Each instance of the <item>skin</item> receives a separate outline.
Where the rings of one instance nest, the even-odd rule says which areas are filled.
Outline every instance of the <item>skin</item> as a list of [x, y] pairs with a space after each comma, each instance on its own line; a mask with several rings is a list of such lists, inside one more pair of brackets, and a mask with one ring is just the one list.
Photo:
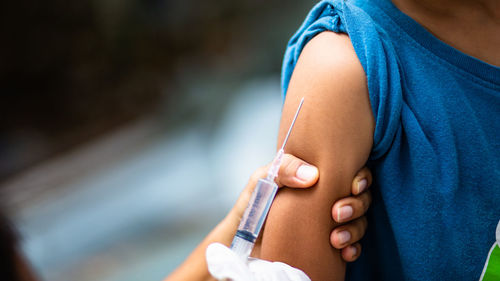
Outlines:
[[[296, 96], [307, 96], [309, 111], [307, 118], [310, 129], [303, 128], [301, 134], [294, 129], [294, 137], [287, 146], [287, 150], [318, 166], [322, 174], [332, 172], [317, 183], [315, 188], [305, 192], [295, 194], [285, 189], [279, 194], [270, 214], [269, 225], [265, 227], [262, 243], [254, 252], [263, 258], [286, 261], [308, 273], [312, 280], [322, 280], [343, 279], [344, 265], [340, 255], [347, 261], [357, 258], [360, 252], [359, 243], [347, 247], [339, 241], [337, 234], [346, 229], [353, 235], [349, 242], [357, 241], [364, 231], [366, 224], [365, 218], [357, 218], [365, 211], [368, 204], [364, 194], [339, 200], [330, 211], [326, 201], [331, 202], [347, 195], [349, 189], [348, 178], [367, 158], [367, 150], [371, 145], [371, 137], [364, 134], [373, 131], [373, 122], [368, 115], [366, 83], [346, 37], [330, 35], [316, 36], [306, 48], [308, 55], [301, 55], [300, 70], [295, 70], [284, 109], [280, 135], [282, 139], [296, 105]], [[500, 0], [391, 0], [400, 10], [415, 20], [442, 41], [467, 54], [500, 68]], [[235, 230], [235, 222], [239, 220], [238, 211], [232, 211], [207, 237], [179, 269], [165, 280], [209, 280], [206, 270], [189, 275], [195, 267], [205, 269], [204, 250], [209, 243], [230, 241]], [[339, 226], [339, 208], [351, 204], [354, 210], [353, 223]], [[348, 159], [343, 151], [325, 151], [324, 145], [330, 145], [356, 153], [354, 159]], [[324, 239], [328, 234], [334, 247], [343, 251], [330, 250]], [[351, 186], [354, 196], [358, 193], [356, 176]], [[25, 272], [24, 261], [19, 259], [20, 272]], [[321, 66], [318, 74], [314, 67], [314, 62]], [[334, 184], [334, 190], [328, 191], [329, 182]], [[326, 124], [332, 125], [326, 128], [314, 124]], [[340, 58], [332, 58], [331, 53], [336, 53]], [[34, 279], [30, 273], [24, 280]], [[308, 147], [301, 147], [300, 143], [306, 143]], [[312, 225], [311, 217], [318, 221]], [[363, 134], [354, 130], [366, 130]], [[332, 221], [326, 214], [331, 212]], [[331, 86], [339, 89], [332, 92]], [[339, 66], [343, 73], [337, 73]], [[321, 111], [326, 116], [318, 116]], [[286, 246], [291, 247], [280, 252]], [[369, 172], [361, 170], [360, 174]], [[308, 85], [307, 79], [313, 82]]]
[[[322, 176], [313, 188], [294, 192], [288, 188], [279, 191], [270, 212], [263, 232], [260, 253], [260, 258], [273, 261], [281, 261], [302, 270], [313, 280], [344, 280], [345, 264], [339, 250], [329, 247], [329, 239], [335, 242], [336, 238], [331, 236], [331, 231], [340, 225], [334, 219], [339, 215], [331, 213], [331, 203], [350, 195], [352, 180], [358, 170], [365, 165], [371, 149], [374, 124], [369, 101], [365, 75], [347, 35], [330, 32], [323, 32], [311, 40], [303, 50], [290, 81], [281, 121], [279, 139], [283, 140], [296, 108], [301, 97], [305, 97], [305, 101], [287, 145], [288, 152], [318, 167]], [[365, 227], [366, 222], [362, 220], [356, 222], [359, 228]]]
[[[214, 229], [191, 254], [165, 281], [188, 280], [215, 280], [209, 274], [205, 258], [205, 251], [209, 244], [216, 242], [229, 246], [236, 232], [239, 222], [242, 217], [253, 190], [259, 178], [265, 177], [269, 166], [265, 166], [258, 169], [251, 177], [247, 185], [243, 191], [235, 205], [225, 218]], [[345, 261], [353, 261], [358, 258], [361, 251], [360, 245], [356, 242], [362, 237], [366, 230], [366, 220], [363, 216], [367, 209], [371, 201], [371, 196], [367, 188], [371, 185], [372, 179], [370, 171], [366, 168], [363, 168], [354, 176], [351, 184], [352, 190], [352, 196], [336, 202], [333, 207], [330, 204], [330, 209], [333, 217], [337, 217], [339, 207], [351, 206], [353, 210], [353, 215], [343, 221], [352, 223], [344, 224], [342, 230], [351, 233], [351, 239], [344, 243], [337, 243], [337, 233], [331, 232], [332, 241], [332, 245], [328, 244], [328, 237], [325, 238], [326, 245], [329, 249], [333, 246], [339, 248]], [[289, 154], [285, 154], [276, 181], [279, 187], [285, 186], [302, 189], [313, 186], [317, 182], [320, 174], [316, 168], [297, 158]], [[298, 170], [301, 165], [312, 166], [316, 171], [316, 175], [308, 179], [302, 179], [296, 175]], [[253, 256], [260, 254], [254, 251]], [[365, 184], [361, 184], [364, 180]]]
[[500, 1], [495, 0], [392, 0], [396, 7], [419, 23], [439, 39], [451, 46], [469, 55], [496, 66], [500, 66], [500, 20]]
[[[322, 178], [313, 188], [294, 193], [286, 188], [279, 192], [271, 209], [262, 237], [260, 257], [272, 261], [281, 261], [303, 270], [313, 281], [326, 280], [345, 280], [345, 265], [338, 250], [328, 248], [325, 239], [335, 227], [334, 233], [340, 229], [337, 223], [330, 218], [329, 202], [341, 199], [349, 194], [349, 182], [355, 172], [364, 165], [372, 147], [373, 140], [374, 120], [369, 101], [366, 77], [347, 35], [324, 32], [314, 37], [305, 47], [298, 61], [291, 79], [283, 112], [279, 135], [282, 140], [301, 96], [306, 100], [294, 129], [294, 133], [288, 143], [288, 151], [319, 168]], [[463, 52], [493, 65], [500, 66], [500, 1], [494, 0], [473, 1], [469, 0], [393, 0], [394, 4], [441, 40]]]
[[33, 270], [31, 265], [23, 255], [19, 252], [17, 252], [15, 257], [16, 267], [17, 276], [20, 281], [35, 281], [40, 280], [36, 275], [34, 271]]

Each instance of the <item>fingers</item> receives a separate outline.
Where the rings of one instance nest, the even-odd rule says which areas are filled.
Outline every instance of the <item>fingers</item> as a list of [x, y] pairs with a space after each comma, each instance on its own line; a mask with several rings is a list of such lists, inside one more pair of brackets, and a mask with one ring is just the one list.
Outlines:
[[370, 170], [366, 167], [363, 167], [356, 175], [352, 183], [352, 188], [351, 193], [354, 195], [358, 195], [368, 188], [372, 183], [372, 175]]
[[361, 247], [360, 243], [355, 243], [355, 244], [348, 246], [342, 249], [341, 252], [342, 258], [347, 262], [352, 262], [354, 261], [360, 256], [361, 252]]
[[364, 215], [369, 207], [372, 199], [370, 191], [366, 191], [357, 196], [353, 196], [345, 198], [340, 200], [335, 203], [332, 209], [332, 216], [334, 220], [338, 223], [342, 223], [347, 222], [360, 217]]
[[258, 168], [251, 176], [247, 184], [247, 186], [251, 186], [254, 187], [259, 179], [264, 178], [267, 176], [267, 172], [269, 167], [269, 165], [265, 166], [263, 166]]
[[289, 154], [284, 154], [282, 163], [276, 179], [276, 183], [281, 187], [284, 186], [298, 188], [302, 188], [309, 187], [315, 184], [319, 177], [319, 172], [317, 168], [294, 156]]
[[332, 208], [332, 216], [335, 221], [339, 223], [348, 223], [338, 227], [332, 231], [330, 238], [332, 246], [341, 250], [342, 258], [347, 262], [353, 262], [361, 255], [361, 244], [357, 242], [363, 237], [366, 231], [367, 222], [364, 216], [372, 200], [371, 194], [367, 189], [372, 185], [372, 175], [370, 170], [365, 166], [355, 175], [351, 188], [351, 192], [353, 196], [337, 201]]
[[243, 190], [235, 204], [232, 210], [238, 220], [242, 217], [245, 209], [251, 197], [251, 195], [256, 185], [258, 180], [265, 177], [267, 173], [267, 167], [264, 166], [259, 168], [251, 175], [249, 180], [246, 186]]
[[332, 232], [330, 236], [330, 240], [331, 244], [334, 248], [341, 249], [346, 247], [359, 241], [363, 236], [366, 230], [367, 224], [366, 217], [361, 217], [348, 224], [335, 228]]
[[[318, 181], [319, 173], [317, 168], [296, 157], [289, 154], [284, 154], [278, 175], [275, 180], [279, 187], [281, 187], [285, 185], [289, 187], [300, 188], [305, 188], [313, 186]], [[245, 188], [238, 199], [233, 209], [233, 213], [236, 214], [236, 217], [241, 218], [246, 207], [250, 199], [252, 193], [259, 179], [266, 178], [270, 165], [271, 164], [258, 168], [251, 176]]]

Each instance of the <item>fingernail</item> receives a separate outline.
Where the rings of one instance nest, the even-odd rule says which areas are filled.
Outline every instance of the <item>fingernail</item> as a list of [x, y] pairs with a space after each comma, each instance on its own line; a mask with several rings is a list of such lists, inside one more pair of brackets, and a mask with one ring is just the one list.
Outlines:
[[358, 191], [357, 193], [359, 194], [364, 191], [367, 187], [367, 180], [364, 178], [360, 180], [357, 183], [357, 187]]
[[344, 206], [338, 209], [337, 210], [337, 221], [340, 222], [341, 222], [349, 218], [353, 215], [353, 209], [351, 206], [347, 205], [348, 206]]
[[296, 173], [296, 175], [299, 179], [306, 180], [304, 181], [312, 180], [317, 177], [318, 172], [316, 167], [311, 166], [307, 165], [301, 165], [298, 169]]
[[346, 231], [342, 231], [337, 233], [338, 241], [341, 245], [346, 243], [351, 239], [351, 235], [350, 232]]
[[352, 257], [355, 257], [357, 254], [357, 248], [353, 246], [350, 246], [351, 251], [352, 253]]

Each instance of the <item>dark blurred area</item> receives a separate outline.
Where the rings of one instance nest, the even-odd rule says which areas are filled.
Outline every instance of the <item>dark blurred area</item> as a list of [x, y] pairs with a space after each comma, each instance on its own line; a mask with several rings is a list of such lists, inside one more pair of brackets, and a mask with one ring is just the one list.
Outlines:
[[156, 111], [182, 98], [182, 94], [175, 90], [179, 88], [179, 69], [190, 72], [192, 68], [225, 68], [232, 79], [241, 79], [246, 76], [279, 72], [285, 43], [301, 20], [309, 1], [299, 7], [279, 0], [204, 1], [186, 0], [180, 1], [136, 0], [68, 1], [55, 0], [45, 1], [21, 1], [3, 1], [0, 11], [2, 42], [0, 46], [1, 107], [0, 130], [0, 183], [9, 177], [38, 162], [69, 150], [82, 143], [94, 138], [115, 127]]
[[298, 27], [314, 1], [244, 0], [237, 1], [165, 0], [140, 0], [45, 1], [22, 0], [1, 2], [0, 7], [0, 236], [1, 248], [11, 256], [16, 243], [19, 256], [26, 258], [27, 268], [20, 271], [30, 272], [44, 280], [108, 281], [159, 280], [174, 269], [231, 207], [252, 171], [270, 159], [274, 152], [281, 105], [279, 76], [283, 54], [288, 40]]

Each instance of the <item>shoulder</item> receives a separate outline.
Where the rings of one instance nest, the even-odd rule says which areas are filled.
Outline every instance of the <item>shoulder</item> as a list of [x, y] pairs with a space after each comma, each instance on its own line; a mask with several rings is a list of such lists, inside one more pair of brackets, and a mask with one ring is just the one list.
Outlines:
[[302, 25], [292, 37], [288, 43], [284, 58], [282, 72], [282, 86], [283, 92], [286, 92], [293, 72], [306, 47], [311, 48], [311, 46], [320, 47], [315, 50], [326, 50], [321, 54], [325, 55], [330, 54], [329, 58], [346, 59], [344, 62], [349, 61], [361, 65], [366, 70], [368, 64], [373, 61], [372, 56], [367, 56], [368, 53], [374, 53], [378, 55], [383, 48], [382, 44], [383, 38], [379, 33], [373, 20], [364, 10], [349, 1], [335, 0], [324, 0], [317, 4], [309, 13]]
[[[349, 38], [346, 34], [326, 31], [318, 34], [308, 42], [301, 53], [291, 78], [286, 97], [284, 111], [284, 117], [288, 112], [288, 107], [292, 108], [294, 105], [288, 106], [290, 100], [299, 100], [302, 96], [306, 97], [307, 103], [314, 107], [314, 111], [308, 113], [317, 121], [323, 120], [326, 122], [314, 122], [310, 124], [311, 128], [319, 129], [324, 128], [332, 129], [334, 125], [340, 130], [345, 130], [349, 124], [344, 119], [349, 117], [353, 121], [358, 121], [358, 126], [363, 125], [366, 130], [366, 137], [371, 139], [374, 123], [371, 110], [366, 76]], [[333, 124], [330, 120], [336, 120]]]
[[[292, 93], [303, 93], [316, 92], [315, 96], [318, 100], [318, 109], [324, 108], [327, 114], [334, 114], [332, 106], [342, 105], [334, 118], [339, 118], [339, 114], [345, 116], [351, 114], [371, 114], [366, 118], [373, 118], [375, 126], [373, 134], [373, 148], [371, 158], [375, 159], [385, 154], [390, 148], [399, 126], [402, 103], [401, 82], [401, 77], [398, 60], [392, 41], [388, 40], [384, 30], [379, 30], [378, 26], [363, 9], [347, 2], [338, 0], [321, 1], [309, 14], [305, 21], [289, 42], [284, 57], [281, 80], [282, 84], [282, 90], [287, 99]], [[360, 109], [361, 104], [368, 104], [370, 108], [366, 111]], [[352, 112], [357, 109], [359, 113]]]
[[366, 89], [366, 76], [362, 66], [358, 58], [348, 35], [329, 31], [325, 31], [318, 34], [307, 43], [301, 53], [292, 75], [292, 79], [295, 84], [290, 85], [296, 87], [297, 81], [301, 81], [304, 79], [310, 83], [316, 82], [328, 87], [333, 86], [338, 87], [344, 85], [348, 86], [353, 83], [357, 86], [361, 86]]
[[[298, 151], [314, 158], [321, 157], [335, 149], [342, 149], [356, 154], [363, 150], [363, 156], [370, 152], [373, 139], [373, 132], [375, 124], [370, 105], [366, 76], [353, 48], [349, 38], [346, 34], [330, 32], [322, 32], [310, 40], [301, 53], [294, 70], [289, 84], [282, 115], [282, 128], [286, 129], [285, 124], [293, 117], [297, 102], [305, 96], [305, 104], [300, 116], [301, 122], [297, 122], [294, 135], [302, 135], [301, 145], [295, 147], [304, 151]], [[280, 136], [286, 133], [280, 131]], [[294, 142], [293, 138], [289, 141]]]
[[357, 57], [350, 39], [348, 35], [344, 33], [338, 33], [331, 31], [323, 31], [312, 38], [305, 46], [300, 56], [302, 58], [306, 56], [312, 58], [319, 58], [326, 63], [337, 63], [339, 62], [348, 64], [349, 66], [353, 66], [357, 65], [361, 66]]

